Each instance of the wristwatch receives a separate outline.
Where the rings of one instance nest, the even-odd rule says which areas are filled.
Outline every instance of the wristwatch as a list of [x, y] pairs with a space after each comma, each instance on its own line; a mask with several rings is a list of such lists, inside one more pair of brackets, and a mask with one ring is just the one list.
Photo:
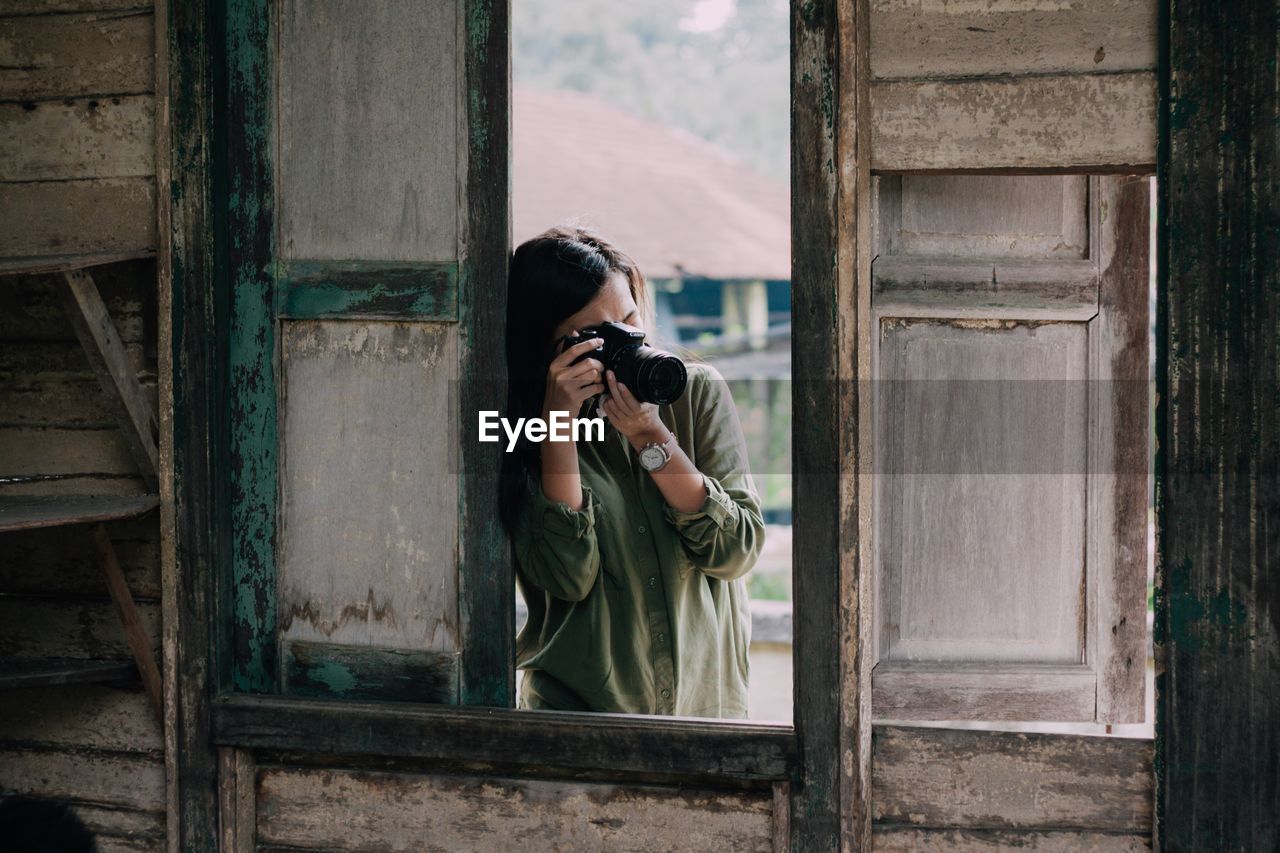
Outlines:
[[639, 462], [646, 471], [653, 472], [658, 471], [666, 465], [670, 458], [670, 454], [667, 448], [676, 438], [672, 431], [666, 440], [661, 443], [651, 441], [642, 447], [638, 452]]

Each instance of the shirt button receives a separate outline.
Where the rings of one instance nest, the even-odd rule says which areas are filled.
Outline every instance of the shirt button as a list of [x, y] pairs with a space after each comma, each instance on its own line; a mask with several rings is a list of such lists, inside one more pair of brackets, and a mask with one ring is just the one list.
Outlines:
[[658, 643], [662, 643], [665, 642], [665, 633], [659, 633], [656, 638]]
[[645, 533], [647, 529], [644, 525], [640, 525], [638, 528], [638, 533], [643, 534]]
[[670, 698], [671, 691], [665, 688], [661, 690], [661, 694], [663, 698]]
[[656, 576], [651, 576], [648, 580], [648, 584], [650, 588], [656, 588], [657, 580]]

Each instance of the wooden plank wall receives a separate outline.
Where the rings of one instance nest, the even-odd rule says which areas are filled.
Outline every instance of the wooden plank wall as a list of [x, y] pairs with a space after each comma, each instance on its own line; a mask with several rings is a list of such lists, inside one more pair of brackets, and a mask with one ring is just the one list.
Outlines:
[[[154, 21], [151, 4], [134, 0], [9, 0], [0, 15], [0, 165], [0, 257], [155, 247], [155, 174]], [[0, 793], [22, 793], [69, 802], [95, 833], [102, 851], [160, 850], [165, 836], [164, 750], [161, 729], [139, 685], [34, 688], [0, 693]], [[138, 492], [143, 484], [48, 276], [0, 278], [0, 491], [7, 493]], [[0, 657], [128, 657], [126, 641], [93, 554], [87, 527], [7, 535], [0, 545]], [[154, 404], [157, 366], [155, 264], [147, 259], [102, 268], [94, 274], [129, 356]], [[135, 521], [111, 525], [111, 534], [123, 569], [157, 649], [160, 642], [159, 529], [155, 513]]]
[[244, 848], [246, 834], [254, 838], [254, 849], [266, 851], [321, 850], [417, 851], [425, 848], [455, 851], [484, 851], [519, 848], [532, 850], [643, 851], [731, 850], [765, 852], [775, 850], [775, 795], [770, 791], [720, 791], [698, 788], [396, 772], [263, 763], [252, 770], [254, 797], [238, 800], [236, 836]]
[[876, 851], [1024, 849], [1066, 851], [1135, 851], [1151, 849], [1154, 792], [1153, 743], [1147, 740], [888, 726], [876, 726], [873, 738], [873, 846]]

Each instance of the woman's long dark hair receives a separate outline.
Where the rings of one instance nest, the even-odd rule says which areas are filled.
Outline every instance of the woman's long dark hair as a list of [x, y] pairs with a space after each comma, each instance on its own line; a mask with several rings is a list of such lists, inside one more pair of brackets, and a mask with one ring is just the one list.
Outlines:
[[[627, 279], [631, 294], [643, 317], [649, 310], [645, 279], [632, 259], [590, 228], [563, 226], [550, 229], [520, 245], [514, 252], [509, 272], [507, 310], [506, 349], [508, 384], [507, 419], [541, 417], [546, 390], [546, 374], [554, 353], [551, 338], [559, 324], [592, 302], [613, 274], [620, 273]], [[500, 519], [509, 532], [514, 530], [520, 505], [525, 496], [527, 478], [540, 476], [540, 447], [522, 436], [512, 452], [503, 454], [499, 485]]]

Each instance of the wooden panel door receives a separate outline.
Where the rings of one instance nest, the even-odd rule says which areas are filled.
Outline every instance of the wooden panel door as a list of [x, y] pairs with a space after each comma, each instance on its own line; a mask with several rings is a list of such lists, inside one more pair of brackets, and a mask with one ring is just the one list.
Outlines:
[[231, 358], [235, 678], [238, 689], [324, 696], [507, 705], [512, 692], [511, 595], [503, 538], [494, 517], [496, 462], [463, 434], [479, 409], [498, 409], [502, 395], [500, 325], [509, 229], [507, 201], [507, 8], [476, 0], [387, 0], [351, 5], [305, 0], [230, 0], [228, 31], [230, 127], [230, 259], [233, 288]]
[[877, 254], [872, 265], [875, 609], [873, 707], [880, 718], [973, 720], [978, 719], [1140, 722], [1144, 714], [1148, 387], [1148, 181], [1129, 177], [904, 175], [879, 177], [875, 208]]

